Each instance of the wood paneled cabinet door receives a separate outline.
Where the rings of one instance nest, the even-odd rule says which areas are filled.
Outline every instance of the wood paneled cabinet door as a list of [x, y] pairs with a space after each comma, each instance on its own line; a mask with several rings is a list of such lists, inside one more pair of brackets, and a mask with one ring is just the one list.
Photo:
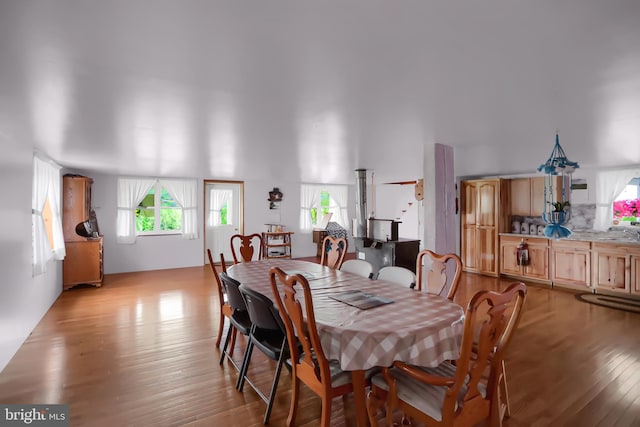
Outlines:
[[630, 290], [633, 295], [640, 296], [640, 254], [636, 255], [631, 255], [631, 283]]
[[63, 284], [65, 290], [80, 284], [90, 284], [98, 287], [101, 286], [103, 278], [103, 261], [102, 257], [103, 251], [103, 243], [102, 238], [88, 240], [75, 242], [66, 242], [66, 255], [63, 264]]
[[[508, 236], [501, 236], [500, 241], [500, 273], [507, 275], [537, 280], [545, 282], [549, 280], [549, 246], [547, 238], [535, 238], [529, 237], [523, 238]], [[526, 243], [528, 252], [528, 261], [527, 265], [519, 265], [517, 252], [520, 242]]]
[[550, 267], [551, 281], [556, 285], [582, 288], [589, 287], [591, 283], [590, 277], [591, 273], [591, 265], [590, 242], [580, 241], [555, 240], [551, 242], [551, 258]]
[[499, 233], [503, 231], [506, 223], [505, 216], [508, 212], [505, 205], [506, 195], [504, 180], [500, 179], [484, 179], [478, 180], [463, 181], [461, 191], [461, 253], [464, 271], [480, 273], [495, 276], [499, 276]]
[[623, 248], [615, 244], [609, 244], [593, 243], [592, 246], [593, 285], [598, 289], [625, 293], [630, 293], [631, 269], [631, 257]]
[[[511, 215], [522, 216], [540, 217], [545, 210], [545, 181], [548, 177], [534, 177], [530, 178], [523, 178], [511, 179], [509, 182]], [[554, 196], [554, 201], [558, 201], [562, 199], [561, 188], [561, 176], [552, 177], [552, 184]]]
[[65, 241], [84, 241], [86, 238], [77, 234], [75, 228], [77, 224], [90, 218], [91, 212], [91, 188], [93, 181], [90, 177], [74, 175], [65, 175], [63, 178], [63, 208], [62, 213], [63, 233]]

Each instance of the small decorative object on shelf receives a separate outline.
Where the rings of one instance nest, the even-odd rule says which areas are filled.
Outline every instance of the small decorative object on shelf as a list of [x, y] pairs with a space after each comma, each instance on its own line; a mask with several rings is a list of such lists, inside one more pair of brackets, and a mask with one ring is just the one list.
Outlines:
[[283, 193], [281, 192], [280, 191], [278, 187], [274, 187], [272, 191], [269, 192], [269, 197], [268, 201], [270, 202], [270, 209], [276, 209], [279, 207], [279, 203], [281, 202], [283, 197]]
[[[538, 172], [542, 171], [546, 174], [544, 190], [545, 206], [545, 212], [542, 213], [542, 218], [547, 225], [544, 233], [546, 237], [555, 239], [566, 238], [572, 234], [571, 230], [564, 226], [570, 218], [570, 204], [567, 190], [571, 188], [571, 175], [579, 166], [577, 162], [570, 161], [567, 157], [559, 143], [559, 136], [556, 132], [556, 141], [550, 157], [546, 162], [538, 167]], [[560, 181], [561, 189], [561, 200], [554, 200], [554, 182], [553, 177], [559, 175], [563, 177]]]

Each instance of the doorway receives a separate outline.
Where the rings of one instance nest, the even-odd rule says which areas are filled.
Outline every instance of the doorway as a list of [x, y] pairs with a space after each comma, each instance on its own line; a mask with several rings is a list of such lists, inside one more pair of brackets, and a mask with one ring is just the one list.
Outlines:
[[211, 250], [214, 263], [220, 263], [220, 252], [224, 257], [226, 262], [233, 259], [229, 242], [232, 235], [244, 233], [244, 185], [242, 181], [227, 181], [205, 180], [204, 190], [205, 212], [204, 210], [205, 234], [204, 264], [208, 264], [207, 249]]

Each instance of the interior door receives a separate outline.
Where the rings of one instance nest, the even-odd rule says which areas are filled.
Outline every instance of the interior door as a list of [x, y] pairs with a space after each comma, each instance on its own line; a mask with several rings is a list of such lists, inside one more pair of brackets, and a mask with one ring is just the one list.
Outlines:
[[220, 262], [220, 253], [224, 254], [225, 262], [232, 260], [230, 245], [230, 237], [235, 234], [244, 234], [243, 195], [243, 182], [233, 181], [221, 181], [205, 180], [204, 192], [205, 208], [205, 239], [204, 264], [208, 263], [206, 250], [210, 248], [214, 262]]

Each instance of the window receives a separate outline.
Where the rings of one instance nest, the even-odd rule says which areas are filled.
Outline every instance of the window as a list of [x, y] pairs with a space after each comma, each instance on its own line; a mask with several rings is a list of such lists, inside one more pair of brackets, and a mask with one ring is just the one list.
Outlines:
[[157, 181], [150, 189], [143, 199], [139, 203], [136, 210], [136, 232], [139, 234], [158, 234], [179, 233], [182, 229], [182, 209], [170, 193]]
[[640, 177], [635, 177], [629, 182], [621, 193], [614, 199], [613, 206], [613, 219], [615, 225], [623, 225], [630, 224], [632, 222], [638, 222], [640, 215]]
[[60, 167], [48, 160], [34, 156], [33, 173], [32, 214], [32, 264], [34, 276], [42, 274], [47, 270], [46, 264], [50, 259], [61, 260], [65, 257], [65, 250], [60, 210], [61, 188]]
[[116, 232], [117, 242], [123, 244], [134, 244], [138, 235], [165, 234], [181, 234], [186, 239], [198, 239], [197, 204], [197, 182], [193, 179], [175, 179], [133, 178], [119, 177], [117, 185], [117, 209]]
[[323, 216], [328, 213], [332, 213], [332, 221], [337, 223], [344, 228], [348, 228], [348, 212], [347, 210], [348, 186], [341, 185], [301, 184], [301, 201], [300, 224], [301, 230], [309, 232], [321, 221]]

